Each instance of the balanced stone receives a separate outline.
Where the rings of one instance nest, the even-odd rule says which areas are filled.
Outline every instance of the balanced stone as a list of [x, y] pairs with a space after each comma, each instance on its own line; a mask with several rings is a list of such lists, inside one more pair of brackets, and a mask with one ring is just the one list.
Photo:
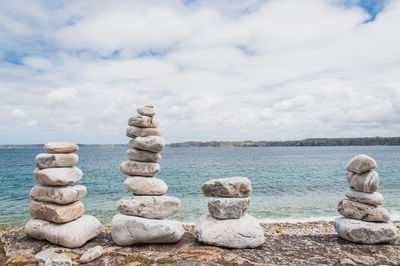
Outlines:
[[83, 174], [81, 170], [74, 166], [72, 167], [53, 168], [37, 169], [34, 170], [33, 174], [37, 182], [43, 185], [57, 186], [73, 184], [81, 179]]
[[147, 137], [138, 137], [135, 139], [130, 140], [128, 144], [131, 148], [148, 151], [153, 152], [160, 152], [164, 149], [165, 145], [165, 142], [163, 138], [156, 136], [151, 136]]
[[69, 167], [74, 165], [78, 163], [78, 159], [79, 159], [78, 155], [70, 153], [71, 154], [54, 154], [40, 153], [42, 154], [38, 154], [35, 158], [36, 164], [38, 168], [43, 168], [64, 167]]
[[387, 210], [382, 207], [378, 206], [371, 205], [350, 200], [344, 199], [338, 203], [337, 210], [340, 214], [346, 217], [365, 221], [376, 222], [386, 222], [390, 220], [390, 216]]
[[120, 164], [120, 171], [124, 174], [130, 176], [146, 176], [151, 177], [157, 174], [160, 170], [160, 165], [156, 163], [143, 162], [133, 161], [126, 161]]
[[95, 260], [96, 259], [102, 256], [103, 252], [103, 248], [100, 246], [96, 246], [94, 247], [89, 249], [80, 257], [79, 262], [80, 263], [84, 263], [82, 264], [88, 263]]
[[350, 160], [351, 161], [347, 164], [346, 169], [348, 171], [354, 172], [358, 174], [366, 172], [369, 170], [377, 167], [377, 164], [375, 160], [367, 155], [361, 154], [357, 156], [356, 156]]
[[34, 218], [48, 221], [56, 223], [66, 223], [74, 220], [80, 217], [84, 214], [84, 205], [79, 201], [69, 204], [61, 205], [52, 203], [40, 202], [32, 202], [29, 208], [29, 214]]
[[76, 144], [67, 142], [49, 142], [44, 145], [44, 150], [49, 153], [71, 153], [77, 151], [78, 151], [79, 147]]
[[246, 212], [249, 206], [250, 202], [250, 198], [215, 198], [209, 200], [208, 205], [208, 209], [211, 215], [216, 218], [221, 219], [237, 219], [242, 217]]
[[86, 192], [86, 187], [79, 185], [72, 186], [36, 186], [31, 189], [30, 193], [30, 197], [34, 200], [45, 202], [55, 203], [60, 204], [66, 204], [74, 202], [79, 200], [85, 196]]
[[179, 210], [180, 206], [180, 200], [177, 198], [169, 196], [128, 196], [123, 198], [118, 201], [116, 206], [118, 211], [123, 214], [128, 215], [138, 216], [146, 218], [157, 219], [163, 219], [168, 217], [174, 214]]
[[127, 137], [134, 138], [139, 137], [156, 136], [161, 136], [161, 134], [159, 130], [155, 128], [142, 128], [133, 126], [129, 126], [127, 129], [126, 134]]
[[126, 154], [127, 154], [127, 158], [130, 160], [136, 161], [147, 162], [151, 162], [158, 163], [161, 159], [161, 155], [157, 153], [148, 151], [133, 149], [129, 149]]
[[140, 217], [117, 214], [117, 215], [113, 217], [111, 224], [111, 232], [113, 240], [117, 245], [126, 246], [138, 243], [173, 243], [179, 241], [184, 234], [184, 230], [182, 226], [179, 222], [167, 220], [149, 219]]
[[264, 233], [257, 220], [248, 214], [245, 214], [241, 219], [228, 219], [220, 220], [213, 217], [209, 214], [207, 214], [200, 217], [195, 226], [195, 237], [201, 242], [207, 244], [232, 248], [254, 248], [264, 244]]
[[342, 217], [340, 217], [335, 219], [335, 229], [340, 237], [352, 242], [360, 243], [365, 244], [373, 244], [384, 243], [389, 241], [393, 239], [396, 235], [397, 229], [392, 222], [382, 223], [378, 223], [368, 222]]
[[156, 118], [147, 116], [138, 115], [129, 118], [128, 123], [129, 126], [134, 126], [144, 128], [156, 128], [159, 126], [159, 122]]
[[63, 265], [61, 266], [73, 266], [71, 258], [65, 255], [61, 254], [59, 254], [49, 249], [47, 249], [40, 252], [35, 255], [34, 259], [38, 266]]
[[150, 178], [142, 177], [136, 176], [138, 177], [132, 177], [128, 178], [124, 181], [124, 185], [126, 189], [132, 191], [134, 194], [139, 195], [162, 195], [166, 193], [168, 189], [167, 185], [163, 180], [155, 178]]
[[62, 224], [58, 224], [50, 222], [44, 220], [34, 219], [30, 219], [25, 226], [25, 230], [26, 234], [33, 238], [41, 240], [46, 240], [52, 243], [66, 247], [71, 248], [76, 248], [81, 246], [91, 239], [95, 237], [99, 234], [101, 229], [101, 225], [99, 221], [94, 217], [89, 215], [83, 215], [83, 216], [71, 222]]
[[351, 182], [353, 177], [356, 173], [349, 171], [347, 171], [346, 174], [347, 185], [350, 187], [351, 187]]
[[350, 187], [358, 191], [363, 192], [371, 193], [377, 191], [379, 186], [379, 176], [377, 172], [373, 170], [371, 170], [361, 174], [355, 174], [352, 178]]
[[345, 194], [345, 196], [354, 201], [374, 205], [382, 205], [384, 202], [384, 198], [382, 194], [378, 192], [368, 193], [356, 191], [352, 189], [349, 189]]
[[244, 177], [230, 177], [232, 178], [227, 178], [213, 179], [203, 184], [202, 185], [202, 191], [205, 196], [216, 197], [236, 197], [241, 198], [248, 197], [251, 193], [252, 189], [251, 188], [251, 183], [249, 179]]
[[142, 115], [146, 116], [150, 116], [151, 117], [155, 115], [155, 113], [154, 106], [150, 105], [144, 105], [146, 106], [137, 108], [137, 112]]

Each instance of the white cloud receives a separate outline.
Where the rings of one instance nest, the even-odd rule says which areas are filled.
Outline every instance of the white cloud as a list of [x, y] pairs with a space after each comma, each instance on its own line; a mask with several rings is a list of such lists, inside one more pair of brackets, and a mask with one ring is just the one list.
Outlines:
[[46, 103], [47, 103], [51, 105], [60, 104], [65, 104], [66, 101], [70, 100], [75, 98], [77, 93], [76, 92], [75, 88], [71, 87], [62, 87], [64, 88], [59, 88], [50, 92], [49, 93], [45, 95]]

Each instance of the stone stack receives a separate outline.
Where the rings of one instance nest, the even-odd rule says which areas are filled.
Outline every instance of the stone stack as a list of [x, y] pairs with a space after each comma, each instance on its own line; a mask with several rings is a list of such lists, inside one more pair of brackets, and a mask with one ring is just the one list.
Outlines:
[[72, 185], [81, 179], [83, 174], [81, 170], [74, 165], [78, 163], [78, 155], [74, 154], [79, 148], [76, 144], [64, 142], [50, 142], [44, 145], [44, 150], [49, 153], [40, 153], [35, 158], [37, 167], [33, 173], [36, 180], [40, 185], [33, 187], [30, 192], [30, 197], [34, 200], [29, 207], [29, 213], [33, 218], [28, 221], [25, 227], [25, 232], [31, 237], [36, 239], [45, 240], [65, 247], [72, 248], [80, 247], [89, 240], [95, 237], [100, 233], [101, 225], [99, 221], [94, 217], [89, 215], [84, 215], [84, 206], [79, 200], [85, 196], [86, 192], [86, 187], [79, 185]]
[[253, 248], [264, 244], [264, 233], [257, 220], [253, 217], [246, 213], [250, 203], [251, 183], [249, 179], [244, 177], [234, 177], [228, 178], [213, 179], [203, 184], [202, 187], [203, 194], [208, 197], [217, 197], [209, 200], [208, 205], [209, 214], [206, 214], [200, 217], [195, 226], [195, 236], [197, 240], [206, 244], [221, 246], [232, 248]]
[[119, 245], [124, 246], [140, 243], [173, 243], [179, 241], [183, 235], [184, 230], [181, 224], [175, 221], [163, 220], [176, 213], [180, 207], [180, 199], [169, 196], [164, 196], [168, 188], [167, 184], [163, 180], [153, 177], [161, 170], [158, 162], [162, 159], [158, 153], [164, 149], [165, 143], [158, 129], [159, 122], [155, 117], [155, 111], [153, 105], [147, 105], [137, 109], [138, 115], [129, 118], [128, 123], [129, 126], [126, 133], [128, 137], [132, 138], [129, 142], [130, 149], [127, 152], [128, 161], [121, 163], [120, 169], [123, 174], [129, 176], [124, 182], [125, 188], [133, 193], [133, 196], [127, 196], [118, 201], [116, 208], [121, 213], [113, 217], [111, 227], [111, 232], [114, 242]]
[[372, 158], [366, 155], [361, 154], [351, 159], [346, 168], [347, 171], [346, 176], [349, 189], [345, 195], [347, 198], [340, 201], [337, 207], [338, 212], [345, 217], [340, 217], [335, 220], [335, 228], [339, 236], [349, 241], [358, 243], [373, 244], [387, 242], [393, 239], [396, 234], [396, 228], [390, 220], [390, 216], [387, 210], [381, 206], [384, 202], [383, 195], [377, 192], [379, 185], [379, 174], [372, 169], [377, 167], [376, 161]]

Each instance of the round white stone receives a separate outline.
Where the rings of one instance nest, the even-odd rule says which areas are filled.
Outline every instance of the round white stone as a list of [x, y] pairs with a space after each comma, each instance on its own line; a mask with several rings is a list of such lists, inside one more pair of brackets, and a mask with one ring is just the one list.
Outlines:
[[144, 128], [156, 128], [159, 126], [159, 122], [157, 118], [142, 115], [138, 115], [129, 118], [128, 123], [129, 126], [134, 126]]
[[350, 187], [357, 191], [363, 192], [370, 193], [377, 191], [379, 187], [379, 176], [377, 172], [373, 170], [371, 170], [361, 174], [356, 174], [351, 178], [351, 182]]
[[348, 164], [347, 163], [346, 170], [349, 171], [354, 172], [359, 174], [362, 173], [366, 172], [371, 169], [377, 168], [377, 164], [375, 160], [367, 155], [363, 154], [361, 154], [352, 158]]
[[373, 205], [382, 205], [384, 202], [384, 198], [382, 194], [378, 192], [368, 193], [364, 192], [360, 192], [352, 189], [349, 189], [345, 194], [345, 196], [352, 200], [359, 202], [368, 204]]
[[135, 176], [136, 177], [131, 177], [127, 178], [124, 182], [124, 185], [126, 189], [131, 191], [136, 195], [162, 195], [166, 193], [168, 189], [167, 185], [163, 180], [155, 178], [151, 178]]
[[89, 249], [80, 257], [79, 262], [80, 263], [87, 263], [93, 261], [98, 258], [102, 256], [103, 252], [103, 248], [100, 246], [96, 246], [94, 247]]
[[37, 169], [34, 170], [33, 174], [37, 182], [42, 185], [55, 186], [69, 185], [79, 181], [83, 175], [82, 171], [74, 166], [72, 167], [53, 168]]
[[146, 176], [151, 177], [156, 175], [160, 170], [160, 165], [157, 163], [144, 162], [132, 161], [126, 161], [120, 164], [120, 170], [124, 175], [133, 176]]
[[139, 137], [156, 136], [161, 136], [161, 134], [159, 130], [155, 128], [143, 128], [131, 126], [130, 125], [127, 129], [126, 134], [127, 137], [134, 138]]
[[150, 136], [146, 137], [138, 137], [135, 139], [130, 140], [128, 144], [130, 148], [135, 149], [153, 152], [160, 152], [164, 149], [165, 145], [165, 143], [164, 139], [158, 136]]
[[337, 210], [340, 214], [346, 217], [356, 219], [373, 222], [386, 222], [390, 220], [390, 215], [387, 210], [380, 206], [377, 206], [358, 202], [346, 199], [343, 199], [338, 203]]
[[161, 155], [157, 153], [148, 151], [133, 149], [129, 149], [126, 154], [128, 159], [134, 161], [147, 162], [151, 162], [158, 163], [161, 159]]
[[34, 200], [45, 202], [55, 203], [60, 204], [66, 204], [74, 202], [79, 200], [84, 197], [87, 191], [85, 187], [80, 185], [68, 186], [43, 186], [39, 185], [41, 186], [36, 186], [31, 189], [30, 193], [30, 197]]
[[211, 215], [216, 218], [221, 219], [237, 219], [242, 217], [246, 212], [250, 204], [250, 198], [214, 198], [209, 200], [208, 205], [208, 209]]
[[150, 105], [145, 105], [147, 106], [137, 108], [137, 111], [140, 115], [149, 116], [151, 117], [155, 115], [155, 111], [154, 106]]
[[69, 153], [71, 154], [57, 154], [39, 153], [35, 158], [36, 164], [38, 168], [43, 168], [64, 167], [68, 167], [73, 166], [78, 163], [79, 156], [75, 154]]
[[251, 183], [249, 179], [245, 177], [239, 177], [224, 178], [214, 179], [210, 180], [202, 185], [202, 191], [205, 196], [214, 197], [222, 197], [241, 198], [248, 197], [251, 193], [252, 189], [251, 188]]

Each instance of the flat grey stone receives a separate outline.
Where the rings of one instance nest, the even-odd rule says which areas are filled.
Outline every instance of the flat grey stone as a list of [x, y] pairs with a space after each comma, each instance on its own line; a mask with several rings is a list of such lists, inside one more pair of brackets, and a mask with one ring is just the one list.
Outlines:
[[374, 205], [382, 205], [384, 202], [384, 198], [382, 194], [378, 192], [368, 193], [364, 192], [360, 192], [352, 189], [349, 189], [345, 194], [345, 196], [354, 201]]
[[151, 178], [135, 176], [136, 177], [131, 177], [127, 178], [124, 182], [124, 185], [126, 189], [131, 191], [136, 195], [162, 195], [166, 193], [168, 189], [167, 185], [163, 180], [155, 178]]
[[147, 137], [138, 137], [135, 139], [130, 140], [128, 144], [130, 148], [153, 152], [160, 152], [164, 149], [165, 145], [165, 143], [164, 139], [158, 136], [149, 136]]
[[357, 191], [363, 192], [370, 193], [377, 191], [379, 187], [379, 176], [377, 172], [373, 170], [371, 170], [361, 174], [356, 174], [352, 177], [351, 182], [350, 188], [352, 188]]
[[184, 230], [180, 222], [167, 220], [149, 219], [140, 217], [117, 214], [113, 218], [111, 224], [111, 233], [113, 240], [117, 245], [126, 246], [141, 243], [174, 243], [180, 240], [184, 234]]
[[161, 159], [161, 155], [157, 153], [148, 151], [133, 149], [129, 149], [126, 154], [128, 159], [134, 161], [147, 162], [151, 162], [158, 163]]
[[48, 249], [49, 250], [44, 250], [36, 254], [34, 259], [38, 266], [53, 266], [57, 265], [64, 266], [72, 266], [72, 261], [69, 257], [62, 254], [59, 254], [53, 251]]
[[337, 210], [340, 214], [346, 217], [356, 219], [373, 222], [386, 222], [390, 220], [390, 215], [387, 210], [380, 206], [377, 206], [358, 202], [346, 199], [343, 199], [338, 203]]
[[94, 247], [89, 249], [80, 257], [79, 262], [80, 263], [88, 263], [95, 260], [100, 257], [102, 256], [103, 252], [103, 248], [100, 246], [96, 246]]
[[359, 220], [352, 219], [344, 217], [340, 217], [335, 219], [335, 229], [340, 237], [352, 242], [366, 244], [373, 244], [384, 243], [389, 241], [393, 239], [396, 235], [397, 230], [392, 222], [383, 223], [373, 222], [367, 222]]
[[346, 170], [349, 171], [354, 172], [358, 174], [366, 172], [371, 169], [377, 168], [377, 164], [375, 160], [367, 155], [363, 154], [360, 154], [352, 158], [348, 164], [347, 163]]
[[83, 175], [82, 171], [74, 166], [72, 167], [53, 168], [37, 169], [34, 170], [33, 174], [37, 182], [42, 185], [55, 186], [69, 185], [79, 181]]
[[134, 126], [144, 128], [157, 128], [159, 125], [159, 120], [153, 117], [151, 117], [143, 115], [138, 115], [129, 118], [128, 123], [129, 126]]
[[252, 189], [251, 188], [251, 183], [249, 179], [245, 177], [237, 177], [225, 178], [213, 179], [203, 184], [202, 185], [202, 191], [205, 196], [214, 197], [224, 197], [241, 198], [248, 197], [251, 193]]
[[29, 213], [33, 218], [38, 219], [44, 220], [56, 223], [64, 223], [69, 222], [78, 218], [82, 216], [84, 212], [84, 205], [79, 201], [68, 204], [61, 205], [52, 203], [38, 202], [35, 201], [30, 204]]
[[34, 200], [45, 202], [61, 204], [66, 204], [74, 202], [79, 200], [85, 196], [87, 191], [86, 187], [81, 185], [67, 186], [44, 186], [40, 185], [32, 188], [30, 192], [30, 197]]
[[133, 176], [146, 176], [151, 177], [156, 175], [160, 170], [160, 165], [157, 163], [144, 162], [132, 161], [129, 160], [124, 162], [120, 164], [120, 170], [124, 175]]
[[206, 244], [211, 245], [233, 248], [254, 248], [264, 244], [264, 234], [258, 220], [248, 214], [246, 214], [239, 219], [226, 219], [222, 220], [214, 218], [209, 213], [200, 217], [195, 226], [194, 231], [197, 240]]
[[164, 219], [174, 214], [179, 210], [180, 206], [180, 201], [178, 198], [169, 196], [128, 196], [121, 199], [117, 202], [117, 210], [121, 213], [125, 215], [129, 215], [138, 216], [146, 218], [157, 219]]
[[79, 156], [75, 154], [69, 153], [71, 154], [57, 154], [39, 153], [35, 158], [36, 164], [38, 168], [43, 168], [64, 167], [68, 167], [73, 166], [78, 163]]
[[216, 218], [221, 219], [237, 219], [242, 217], [246, 212], [250, 204], [250, 198], [214, 198], [209, 200], [208, 205], [208, 209], [211, 215]]
[[140, 137], [157, 136], [161, 136], [161, 134], [159, 130], [155, 128], [143, 128], [131, 126], [130, 125], [127, 129], [126, 134], [127, 137], [133, 138]]
[[76, 144], [67, 142], [49, 142], [44, 145], [44, 150], [49, 153], [71, 153], [79, 150], [79, 148]]
[[148, 116], [152, 117], [153, 116], [156, 114], [155, 111], [155, 109], [153, 105], [144, 105], [146, 106], [137, 108], [137, 112], [141, 115]]

